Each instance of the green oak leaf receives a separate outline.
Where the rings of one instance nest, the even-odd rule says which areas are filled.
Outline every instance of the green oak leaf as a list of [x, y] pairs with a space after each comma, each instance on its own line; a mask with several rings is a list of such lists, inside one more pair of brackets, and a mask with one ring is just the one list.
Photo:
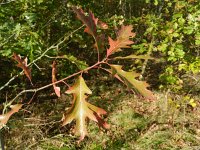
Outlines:
[[117, 74], [119, 78], [123, 81], [125, 81], [123, 82], [129, 86], [127, 87], [131, 87], [133, 88], [143, 95], [146, 98], [150, 100], [155, 100], [155, 97], [151, 91], [146, 88], [149, 86], [146, 82], [137, 80], [136, 77], [140, 76], [139, 75], [138, 73], [131, 71], [133, 72], [129, 72], [122, 70], [122, 66], [120, 65], [110, 65], [112, 69], [113, 74], [115, 75]]

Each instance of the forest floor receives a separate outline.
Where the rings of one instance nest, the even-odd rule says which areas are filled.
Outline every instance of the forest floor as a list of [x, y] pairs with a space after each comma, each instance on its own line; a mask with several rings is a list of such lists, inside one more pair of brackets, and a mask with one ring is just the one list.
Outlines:
[[105, 109], [109, 114], [104, 118], [112, 127], [106, 131], [100, 128], [92, 121], [88, 122], [88, 137], [83, 140], [80, 144], [77, 144], [77, 137], [74, 136], [72, 131], [73, 123], [62, 128], [61, 121], [62, 115], [66, 108], [70, 106], [71, 96], [64, 95], [60, 98], [54, 99], [45, 98], [45, 95], [40, 95], [33, 101], [31, 105], [26, 106], [18, 113], [11, 117], [7, 128], [3, 131], [6, 150], [74, 150], [78, 149], [89, 150], [168, 150], [177, 150], [181, 149], [186, 150], [200, 150], [200, 111], [199, 96], [193, 97], [197, 106], [193, 107], [182, 101], [183, 97], [179, 95], [172, 95], [168, 92], [163, 93], [155, 92], [157, 99], [156, 101], [147, 101], [143, 99], [140, 99], [130, 93], [121, 85], [115, 83], [113, 86], [93, 85], [93, 94], [88, 98], [90, 102]]

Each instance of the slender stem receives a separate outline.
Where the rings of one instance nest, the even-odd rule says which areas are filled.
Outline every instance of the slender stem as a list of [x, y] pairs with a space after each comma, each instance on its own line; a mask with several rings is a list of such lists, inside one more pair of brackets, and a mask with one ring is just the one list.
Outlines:
[[97, 48], [97, 52], [98, 62], [100, 61], [100, 55], [98, 42], [96, 38], [97, 37], [94, 37], [96, 44]]
[[34, 98], [34, 97], [36, 94], [36, 92], [35, 92], [32, 97], [27, 104], [30, 104]]
[[[50, 50], [57, 47], [63, 43], [64, 43], [64, 40], [65, 42], [68, 38], [69, 37], [76, 32], [81, 29], [84, 25], [82, 25], [82, 26], [78, 28], [72, 32], [67, 36], [65, 35], [64, 39], [62, 41], [59, 40], [61, 40], [61, 37], [58, 41], [61, 41], [59, 43], [58, 44], [54, 44], [48, 48], [37, 58], [27, 65], [29, 66], [35, 63], [39, 60], [44, 56], [45, 56], [46, 53]], [[14, 80], [18, 77], [23, 74], [24, 71], [21, 71], [20, 73], [14, 76], [2, 86], [0, 87], [0, 91], [6, 87]]]
[[5, 44], [9, 42], [9, 40], [16, 34], [13, 34], [11, 35], [4, 41], [0, 44], [0, 48], [1, 47]]
[[[141, 81], [143, 78], [143, 76], [145, 72], [147, 64], [149, 59], [145, 59], [144, 64], [143, 62], [142, 70], [141, 74], [139, 78]], [[154, 41], [154, 36], [153, 36], [150, 44], [148, 49], [147, 56], [151, 56], [150, 55], [153, 49]]]
[[0, 87], [0, 91], [6, 87], [14, 80], [18, 77], [23, 74], [23, 71], [21, 72], [17, 75], [13, 76], [7, 83]]
[[51, 83], [42, 87], [33, 89], [25, 90], [22, 91], [15, 96], [7, 105], [8, 106], [9, 106], [20, 96], [25, 93], [33, 92], [35, 93], [51, 86], [55, 84], [60, 83], [66, 80], [75, 76], [83, 73], [105, 62], [103, 61], [99, 62], [98, 62], [91, 66], [85, 69], [75, 73], [62, 79], [57, 81], [53, 83]]

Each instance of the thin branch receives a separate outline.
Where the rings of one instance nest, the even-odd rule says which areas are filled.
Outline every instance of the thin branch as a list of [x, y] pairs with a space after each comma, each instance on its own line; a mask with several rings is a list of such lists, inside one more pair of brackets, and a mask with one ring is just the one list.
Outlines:
[[9, 41], [15, 34], [10, 35], [6, 40], [5, 40], [0, 44], [0, 48], [1, 47]]
[[[114, 77], [116, 78], [121, 82], [128, 87], [127, 83], [122, 80], [119, 75], [115, 74]], [[104, 68], [100, 66], [99, 68], [111, 74], [112, 75], [113, 74], [111, 70]], [[134, 94], [134, 90], [132, 89], [129, 90], [132, 91]], [[104, 64], [108, 64], [110, 66], [108, 63], [103, 62]]]
[[12, 1], [4, 2], [0, 3], [0, 5], [3, 5], [8, 4], [12, 2], [15, 2], [17, 0], [10, 0]]
[[[143, 78], [143, 76], [145, 72], [147, 64], [149, 59], [145, 59], [144, 64], [143, 62], [142, 70], [141, 74], [139, 78], [141, 81]], [[152, 39], [148, 49], [147, 56], [150, 56], [151, 52], [152, 53], [154, 42], [154, 37], [152, 37]]]
[[45, 68], [40, 68], [35, 62], [34, 64], [39, 71], [40, 71]]
[[[39, 60], [44, 56], [45, 56], [46, 53], [50, 50], [60, 45], [65, 42], [66, 39], [67, 41], [68, 37], [69, 37], [82, 28], [84, 25], [82, 25], [82, 26], [78, 28], [69, 34], [68, 36], [64, 35], [65, 36], [63, 40], [61, 41], [59, 40], [63, 39], [61, 38], [57, 41], [60, 41], [57, 45], [55, 44], [54, 44], [48, 48], [37, 58], [27, 65], [29, 66], [33, 64]], [[7, 82], [2, 86], [0, 87], [0, 91], [6, 87], [14, 80], [18, 77], [23, 74], [24, 71], [21, 72], [17, 75], [14, 76]]]
[[5, 105], [9, 106], [20, 96], [25, 93], [29, 93], [33, 92], [35, 93], [42, 90], [47, 88], [51, 86], [53, 86], [53, 84], [61, 83], [62, 82], [77, 75], [81, 74], [91, 69], [92, 69], [101, 64], [105, 62], [103, 61], [99, 62], [98, 62], [91, 66], [85, 69], [75, 73], [62, 79], [57, 81], [53, 83], [51, 83], [42, 87], [33, 89], [25, 90], [24, 90], [19, 93], [7, 104]]
[[6, 87], [14, 80], [18, 77], [23, 74], [23, 71], [21, 72], [17, 75], [13, 76], [7, 83], [0, 87], [0, 91]]
[[70, 87], [71, 86], [64, 81], [62, 81], [69, 89]]
[[100, 60], [100, 55], [98, 42], [96, 38], [96, 37], [93, 36], [94, 39], [96, 43], [97, 49], [97, 53], [98, 63]]
[[32, 97], [27, 104], [30, 104], [34, 98], [36, 93], [37, 92], [35, 92]]
[[[127, 86], [129, 85], [125, 84], [125, 82], [116, 74], [113, 76], [118, 79], [118, 80]], [[98, 67], [101, 69], [111, 74], [112, 76], [112, 71], [108, 69], [102, 68], [104, 67]]]
[[66, 57], [62, 56], [56, 56], [54, 57], [47, 55], [44, 56], [51, 59], [68, 59]]

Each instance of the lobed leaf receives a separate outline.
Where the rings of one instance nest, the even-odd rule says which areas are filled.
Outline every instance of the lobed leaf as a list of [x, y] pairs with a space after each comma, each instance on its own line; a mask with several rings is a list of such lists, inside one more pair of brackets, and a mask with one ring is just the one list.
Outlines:
[[97, 49], [98, 50], [102, 51], [104, 48], [104, 36], [103, 34], [97, 35], [97, 26], [101, 28], [102, 29], [107, 29], [108, 27], [109, 26], [105, 23], [101, 21], [99, 21], [99, 19], [94, 17], [94, 14], [90, 11], [89, 10], [89, 14], [87, 17], [84, 12], [81, 8], [79, 8], [73, 7], [73, 11], [77, 14], [78, 19], [82, 21], [86, 26], [85, 30], [84, 31], [84, 32], [88, 32], [87, 33], [92, 35], [95, 40], [95, 46]]
[[121, 50], [121, 48], [129, 48], [129, 45], [133, 44], [134, 42], [128, 39], [135, 36], [135, 33], [132, 32], [132, 27], [131, 25], [127, 26], [122, 25], [121, 29], [119, 31], [117, 36], [117, 40], [114, 40], [111, 38], [110, 37], [108, 38], [110, 47], [109, 48], [108, 50], [107, 48], [107, 57], [115, 53], [115, 52], [119, 52], [117, 51]]
[[20, 108], [21, 110], [22, 104], [15, 104], [17, 105], [12, 105], [10, 106], [11, 110], [5, 114], [0, 115], [0, 129], [5, 125], [6, 125], [10, 117], [15, 113], [19, 111]]
[[146, 82], [142, 81], [140, 81], [136, 79], [135, 78], [139, 76], [139, 74], [135, 72], [131, 71], [133, 72], [127, 72], [123, 70], [122, 71], [122, 66], [120, 65], [110, 65], [113, 73], [114, 75], [117, 74], [124, 82], [125, 83], [130, 87], [132, 87], [140, 93], [146, 98], [151, 100], [155, 100], [155, 97], [151, 91], [146, 88], [149, 86]]
[[79, 9], [75, 7], [72, 8], [73, 10], [77, 15], [78, 19], [80, 19], [83, 23], [84, 25], [85, 23], [86, 27], [84, 31], [88, 33], [89, 34], [90, 34], [94, 37], [98, 36], [97, 35], [96, 26], [97, 26], [98, 18], [95, 18], [92, 12], [90, 10], [89, 15], [90, 16], [86, 16], [83, 10], [80, 8]]
[[60, 87], [56, 86], [55, 82], [57, 81], [56, 76], [56, 61], [53, 61], [52, 68], [52, 81], [54, 90], [57, 96], [60, 97]]
[[30, 81], [32, 85], [31, 76], [31, 71], [28, 67], [27, 62], [27, 57], [24, 59], [22, 59], [20, 55], [18, 55], [15, 53], [13, 53], [13, 59], [18, 62], [17, 67], [19, 67], [23, 69], [24, 73]]
[[99, 116], [106, 113], [106, 111], [91, 104], [86, 101], [87, 95], [92, 94], [92, 92], [87, 86], [84, 80], [80, 75], [79, 77], [75, 83], [70, 89], [65, 92], [68, 94], [73, 94], [74, 100], [73, 98], [73, 103], [71, 107], [63, 116], [63, 126], [70, 123], [74, 120], [76, 120], [75, 133], [80, 136], [80, 141], [84, 139], [85, 135], [87, 135], [86, 122], [85, 122], [87, 117], [88, 118], [98, 123], [98, 125], [103, 127], [107, 129], [110, 126]]

